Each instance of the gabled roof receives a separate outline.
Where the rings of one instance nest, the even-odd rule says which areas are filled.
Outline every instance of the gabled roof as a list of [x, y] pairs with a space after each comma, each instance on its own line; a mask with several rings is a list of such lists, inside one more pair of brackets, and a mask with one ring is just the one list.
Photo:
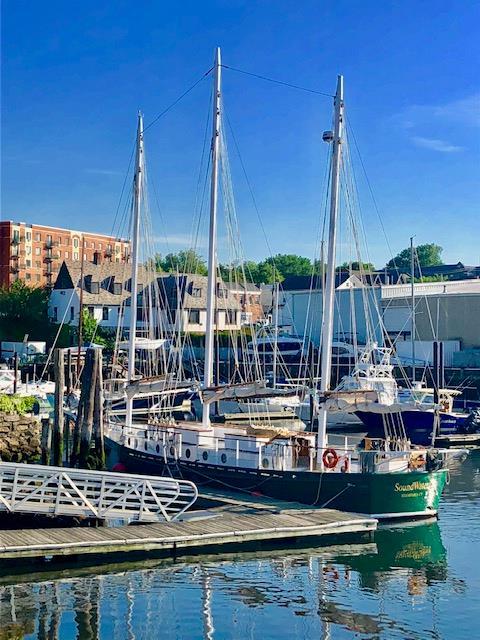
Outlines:
[[[112, 263], [108, 262], [100, 264], [85, 261], [83, 267], [83, 304], [88, 305], [118, 305], [130, 298], [131, 274], [131, 264], [125, 263]], [[81, 286], [82, 267], [81, 262], [73, 261], [64, 261], [61, 266], [53, 290], [64, 289], [75, 289], [80, 290]], [[139, 267], [138, 280], [139, 288], [143, 288], [150, 283], [155, 281], [157, 274], [152, 274], [143, 267]], [[92, 293], [85, 288], [88, 281], [99, 283], [99, 293]], [[122, 284], [120, 295], [113, 293], [113, 282]]]
[[[207, 303], [207, 277], [195, 274], [176, 275], [172, 274], [165, 276], [160, 276], [158, 280], [160, 293], [168, 306], [172, 309], [178, 308], [191, 309], [206, 309]], [[241, 310], [241, 304], [222, 281], [218, 278], [217, 285], [216, 307], [219, 309], [234, 309]], [[225, 292], [225, 296], [218, 295], [222, 288]]]

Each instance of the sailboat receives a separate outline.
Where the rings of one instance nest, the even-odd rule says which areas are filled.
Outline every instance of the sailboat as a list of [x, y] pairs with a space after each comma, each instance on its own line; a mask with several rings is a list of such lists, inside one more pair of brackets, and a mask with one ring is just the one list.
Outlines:
[[[326, 429], [328, 410], [325, 402], [320, 402], [318, 410], [318, 433], [255, 425], [254, 421], [244, 424], [214, 423], [211, 419], [212, 404], [221, 400], [236, 399], [252, 393], [266, 394], [270, 391], [261, 383], [213, 386], [214, 298], [216, 283], [219, 140], [222, 126], [221, 85], [221, 53], [217, 48], [213, 71], [214, 83], [213, 131], [212, 135], [206, 343], [203, 385], [200, 390], [203, 403], [202, 420], [194, 422], [174, 421], [144, 425], [134, 424], [131, 408], [132, 398], [127, 385], [127, 411], [125, 424], [111, 421], [106, 432], [106, 444], [128, 471], [188, 478], [196, 483], [259, 493], [280, 499], [368, 514], [381, 519], [429, 517], [436, 514], [447, 475], [442, 455], [425, 448], [411, 448], [408, 442], [396, 442], [394, 450], [386, 440], [378, 443], [377, 449], [335, 448], [329, 445]], [[334, 107], [334, 130], [323, 134], [323, 139], [331, 145], [332, 150], [328, 253], [324, 310], [322, 327], [321, 381], [320, 392], [323, 397], [328, 396], [332, 358], [335, 260], [344, 118], [343, 77], [338, 76]], [[138, 196], [142, 154], [137, 150], [135, 198]], [[129, 381], [139, 389], [130, 366]], [[143, 136], [140, 130], [136, 145], [143, 145]], [[133, 324], [129, 338], [134, 341], [135, 329]], [[135, 300], [132, 295], [132, 319]]]

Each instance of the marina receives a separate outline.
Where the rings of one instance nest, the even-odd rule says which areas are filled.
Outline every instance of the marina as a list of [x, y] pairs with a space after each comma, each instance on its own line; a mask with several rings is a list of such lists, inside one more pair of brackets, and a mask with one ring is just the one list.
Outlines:
[[0, 640], [148, 640], [155, 638], [299, 640], [471, 640], [480, 603], [480, 290], [477, 243], [478, 151], [472, 144], [478, 125], [478, 94], [468, 93], [477, 80], [456, 52], [474, 59], [471, 7], [432, 11], [422, 5], [342, 7], [303, 2], [298, 7], [204, 3], [201, 10], [147, 3], [139, 9], [86, 1], [72, 21], [71, 7], [26, 3], [1, 8], [6, 71], [5, 146], [0, 229]]

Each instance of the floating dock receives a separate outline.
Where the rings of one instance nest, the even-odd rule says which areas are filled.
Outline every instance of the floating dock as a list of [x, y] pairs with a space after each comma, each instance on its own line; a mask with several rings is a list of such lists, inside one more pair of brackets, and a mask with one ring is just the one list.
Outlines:
[[244, 544], [268, 545], [315, 544], [322, 545], [370, 540], [377, 526], [377, 520], [365, 516], [337, 511], [332, 509], [306, 508], [302, 505], [264, 500], [263, 497], [232, 497], [209, 493], [200, 497], [218, 505], [208, 510], [189, 512], [181, 521], [113, 527], [82, 527], [0, 530], [0, 564], [23, 559], [90, 558], [94, 555], [101, 555], [104, 563], [121, 554], [126, 560], [128, 554], [163, 555], [181, 555], [186, 553], [235, 549]]

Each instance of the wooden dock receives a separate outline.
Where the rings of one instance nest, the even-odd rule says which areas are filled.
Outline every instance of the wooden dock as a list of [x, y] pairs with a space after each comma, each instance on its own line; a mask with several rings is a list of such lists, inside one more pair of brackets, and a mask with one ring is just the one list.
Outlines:
[[285, 502], [289, 508], [279, 510], [271, 505], [263, 507], [257, 497], [257, 503], [224, 504], [218, 508], [205, 511], [190, 512], [182, 521], [114, 527], [83, 527], [0, 530], [0, 563], [27, 558], [40, 560], [62, 557], [91, 557], [93, 553], [100, 555], [105, 563], [118, 554], [175, 555], [203, 551], [235, 548], [246, 543], [271, 544], [313, 543], [314, 538], [318, 538], [319, 546], [370, 539], [376, 529], [377, 521], [368, 517], [327, 509], [296, 508]]

